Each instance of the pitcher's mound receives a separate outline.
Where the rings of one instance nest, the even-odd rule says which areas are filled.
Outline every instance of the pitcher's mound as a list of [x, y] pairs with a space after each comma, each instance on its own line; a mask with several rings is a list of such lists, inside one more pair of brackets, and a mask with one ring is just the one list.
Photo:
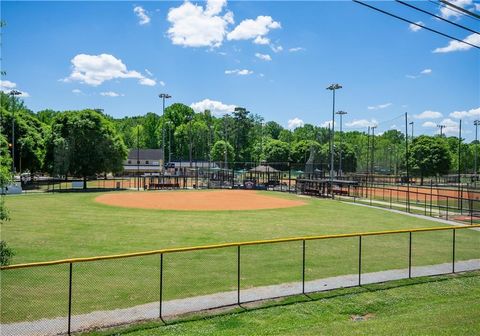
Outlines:
[[95, 200], [101, 203], [114, 206], [149, 209], [176, 210], [213, 211], [211, 210], [243, 210], [266, 209], [284, 208], [305, 205], [304, 201], [279, 198], [254, 191], [236, 190], [219, 190], [215, 191], [182, 191], [160, 192], [138, 192], [116, 193], [109, 193], [98, 196]]

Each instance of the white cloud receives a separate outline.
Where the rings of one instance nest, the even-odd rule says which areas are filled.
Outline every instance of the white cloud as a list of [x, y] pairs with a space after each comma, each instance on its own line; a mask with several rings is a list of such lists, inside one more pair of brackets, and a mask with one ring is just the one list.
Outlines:
[[445, 126], [447, 126], [443, 129], [443, 133], [446, 134], [457, 134], [459, 131], [459, 124], [451, 119], [447, 118], [447, 119], [442, 120], [441, 124]]
[[294, 52], [303, 51], [306, 49], [302, 47], [293, 47], [295, 48], [291, 48], [287, 49], [290, 51], [288, 52]]
[[354, 120], [350, 122], [347, 122], [346, 125], [348, 127], [365, 128], [363, 127], [373, 126], [377, 125], [377, 121], [375, 119], [371, 119], [370, 121], [366, 119], [361, 119], [359, 120]]
[[332, 123], [332, 120], [327, 120], [329, 121], [326, 121], [320, 124], [320, 127], [325, 128], [330, 128]]
[[437, 127], [437, 123], [430, 121], [426, 121], [428, 122], [424, 122], [422, 125], [422, 127], [432, 128], [436, 128]]
[[[472, 48], [472, 46], [466, 44], [458, 41], [453, 40], [452, 39], [446, 47], [437, 48], [432, 52], [435, 53], [445, 53], [457, 51], [463, 51], [468, 50]], [[480, 46], [480, 35], [475, 33], [473, 33], [462, 40], [471, 44]]]
[[221, 102], [208, 99], [204, 99], [204, 100], [194, 103], [193, 102], [190, 106], [195, 112], [200, 113], [198, 112], [203, 112], [206, 110], [210, 110], [213, 114], [218, 115], [220, 115], [228, 113], [233, 112], [236, 106], [237, 105], [228, 105]]
[[72, 73], [66, 78], [62, 80], [66, 82], [76, 81], [93, 86], [97, 86], [106, 81], [119, 78], [134, 78], [139, 80], [139, 84], [144, 85], [152, 86], [156, 84], [155, 81], [146, 77], [137, 71], [129, 71], [123, 61], [109, 54], [94, 55], [80, 54], [74, 57], [71, 61], [73, 66]]
[[427, 110], [423, 112], [414, 116], [414, 118], [419, 119], [433, 119], [442, 118], [443, 116], [443, 114], [439, 112]]
[[227, 40], [242, 40], [255, 39], [253, 43], [260, 44], [266, 44], [268, 43], [265, 37], [272, 29], [277, 29], [281, 28], [281, 24], [273, 20], [271, 16], [259, 16], [255, 19], [248, 19], [244, 20], [231, 31], [227, 35]]
[[151, 20], [144, 8], [143, 8], [140, 6], [136, 6], [133, 11], [137, 16], [139, 19], [139, 24], [142, 25], [148, 24]]
[[266, 61], [270, 61], [272, 60], [271, 56], [267, 54], [255, 53], [255, 56], [260, 59]]
[[266, 37], [258, 36], [254, 39], [253, 43], [261, 45], [268, 45], [270, 43], [270, 39]]
[[103, 96], [110, 97], [114, 97], [123, 96], [123, 94], [119, 94], [115, 92], [111, 91], [106, 91], [108, 92], [101, 92], [100, 95]]
[[[17, 88], [17, 84], [13, 82], [6, 80], [0, 80], [0, 91], [1, 91], [7, 94], [11, 94], [10, 93], [13, 89]], [[30, 97], [29, 93], [16, 89], [21, 94], [17, 96], [19, 97], [26, 98], [26, 97]]]
[[188, 47], [219, 47], [222, 43], [226, 34], [227, 25], [234, 23], [233, 17], [233, 13], [229, 11], [222, 16], [220, 14], [226, 4], [226, 0], [207, 0], [206, 7], [195, 5], [188, 1], [186, 1], [178, 7], [169, 9], [167, 20], [172, 24], [167, 32], [168, 36], [173, 44]]
[[[456, 10], [454, 10], [447, 6], [445, 6], [440, 8], [440, 13], [442, 17], [447, 19], [451, 17], [455, 17], [454, 18], [458, 17], [462, 15]], [[472, 4], [472, 0], [449, 0], [451, 3], [459, 7], [466, 8], [466, 7], [471, 5]]]
[[153, 73], [147, 69], [145, 69], [145, 71], [149, 76], [153, 77]]
[[233, 70], [225, 70], [225, 74], [229, 75], [233, 74], [240, 75], [248, 75], [253, 74], [253, 71], [251, 70], [245, 69], [239, 70], [241, 69], [235, 69]]
[[165, 86], [167, 84], [163, 81], [159, 81], [159, 83], [161, 86]]
[[139, 83], [142, 85], [150, 86], [154, 86], [156, 85], [156, 81], [153, 79], [144, 77], [139, 80]]
[[384, 103], [386, 104], [381, 104], [373, 106], [368, 106], [367, 108], [370, 110], [374, 110], [383, 109], [388, 107], [392, 105], [392, 103]]
[[0, 80], [0, 87], [2, 90], [5, 89], [12, 89], [16, 87], [17, 85], [16, 83], [6, 80]]
[[[418, 26], [413, 24], [409, 24], [409, 27], [410, 31], [415, 32], [416, 32], [422, 29], [422, 28]], [[421, 21], [417, 21], [416, 23], [420, 25], [421, 25], [425, 24]]]
[[301, 119], [297, 117], [296, 117], [293, 119], [288, 120], [288, 129], [290, 129], [292, 130], [299, 127], [303, 127], [304, 125], [304, 121]]
[[480, 117], [480, 107], [476, 107], [478, 108], [471, 109], [467, 111], [455, 111], [449, 114], [450, 117], [457, 119], [472, 117]]
[[73, 88], [72, 93], [77, 94], [82, 94], [83, 92], [79, 89], [74, 89]]
[[276, 46], [272, 44], [270, 47], [271, 47], [272, 51], [274, 51], [276, 53], [283, 51], [283, 47], [280, 45]]
[[406, 75], [407, 78], [411, 79], [415, 79], [419, 78], [423, 75], [429, 75], [433, 72], [432, 69], [427, 68], [427, 69], [422, 70], [418, 75]]

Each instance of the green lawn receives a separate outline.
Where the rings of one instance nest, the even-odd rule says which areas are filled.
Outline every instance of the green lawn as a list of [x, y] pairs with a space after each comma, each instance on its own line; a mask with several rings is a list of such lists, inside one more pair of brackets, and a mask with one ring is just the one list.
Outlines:
[[[249, 309], [212, 317], [193, 317], [185, 321], [165, 326], [157, 322], [134, 325], [129, 327], [89, 333], [88, 336], [122, 335], [136, 336], [159, 335], [326, 335], [478, 335], [480, 328], [480, 272], [472, 272], [461, 275], [398, 281], [346, 290], [337, 290], [326, 293], [310, 295], [311, 300], [300, 296], [265, 305], [256, 309]], [[365, 316], [364, 320], [354, 321], [355, 316]]]
[[[295, 208], [254, 211], [183, 212], [118, 208], [95, 203], [96, 193], [51, 194], [24, 195], [8, 197], [6, 203], [11, 211], [12, 220], [2, 225], [2, 236], [17, 253], [12, 263], [18, 263], [133, 252], [155, 249], [296, 236], [358, 232], [440, 226], [439, 223], [374, 209], [329, 200], [302, 198], [309, 204]], [[75, 264], [73, 280], [74, 314], [125, 307], [157, 301], [159, 296], [159, 256], [153, 256]], [[49, 267], [2, 271], [2, 320], [6, 322], [38, 319], [65, 315], [68, 292], [68, 264]], [[172, 254], [164, 256], [164, 300], [236, 289], [236, 248], [225, 249]], [[282, 244], [242, 247], [242, 288], [301, 280], [301, 241]], [[357, 273], [358, 238], [306, 242], [306, 280]], [[363, 271], [367, 272], [408, 267], [408, 233], [394, 236], [365, 237], [363, 241]], [[413, 234], [413, 265], [425, 265], [451, 261], [451, 231]], [[458, 230], [456, 241], [456, 260], [479, 258], [480, 233], [472, 230]], [[268, 193], [277, 197], [297, 198], [292, 195]]]

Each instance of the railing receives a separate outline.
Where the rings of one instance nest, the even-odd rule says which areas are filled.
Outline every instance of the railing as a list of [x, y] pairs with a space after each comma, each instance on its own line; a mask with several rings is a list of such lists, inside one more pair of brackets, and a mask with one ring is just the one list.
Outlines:
[[[48, 334], [69, 333], [95, 327], [102, 327], [154, 318], [162, 319], [183, 313], [224, 306], [237, 305], [256, 300], [319, 291], [331, 288], [354, 286], [393, 279], [469, 270], [480, 269], [480, 254], [478, 248], [480, 241], [479, 225], [471, 225], [341, 234], [297, 237], [156, 250], [143, 252], [22, 264], [1, 267], [2, 283], [2, 335]], [[381, 277], [375, 275], [384, 270]], [[350, 253], [357, 256], [348, 257]]]

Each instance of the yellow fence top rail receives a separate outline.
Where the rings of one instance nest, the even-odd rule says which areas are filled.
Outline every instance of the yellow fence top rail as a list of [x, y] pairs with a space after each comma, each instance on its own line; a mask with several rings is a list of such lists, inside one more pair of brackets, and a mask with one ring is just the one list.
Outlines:
[[274, 239], [228, 243], [209, 245], [175, 248], [171, 248], [131, 253], [113, 255], [66, 259], [42, 262], [18, 264], [0, 267], [0, 270], [5, 270], [53, 265], [85, 262], [98, 261], [104, 260], [117, 259], [168, 253], [183, 252], [222, 248], [243, 246], [267, 244], [298, 241], [343, 238], [365, 236], [370, 236], [418, 232], [436, 231], [480, 228], [480, 224], [475, 225], [449, 226], [426, 228], [410, 229], [381, 231], [328, 235], [306, 236]]

